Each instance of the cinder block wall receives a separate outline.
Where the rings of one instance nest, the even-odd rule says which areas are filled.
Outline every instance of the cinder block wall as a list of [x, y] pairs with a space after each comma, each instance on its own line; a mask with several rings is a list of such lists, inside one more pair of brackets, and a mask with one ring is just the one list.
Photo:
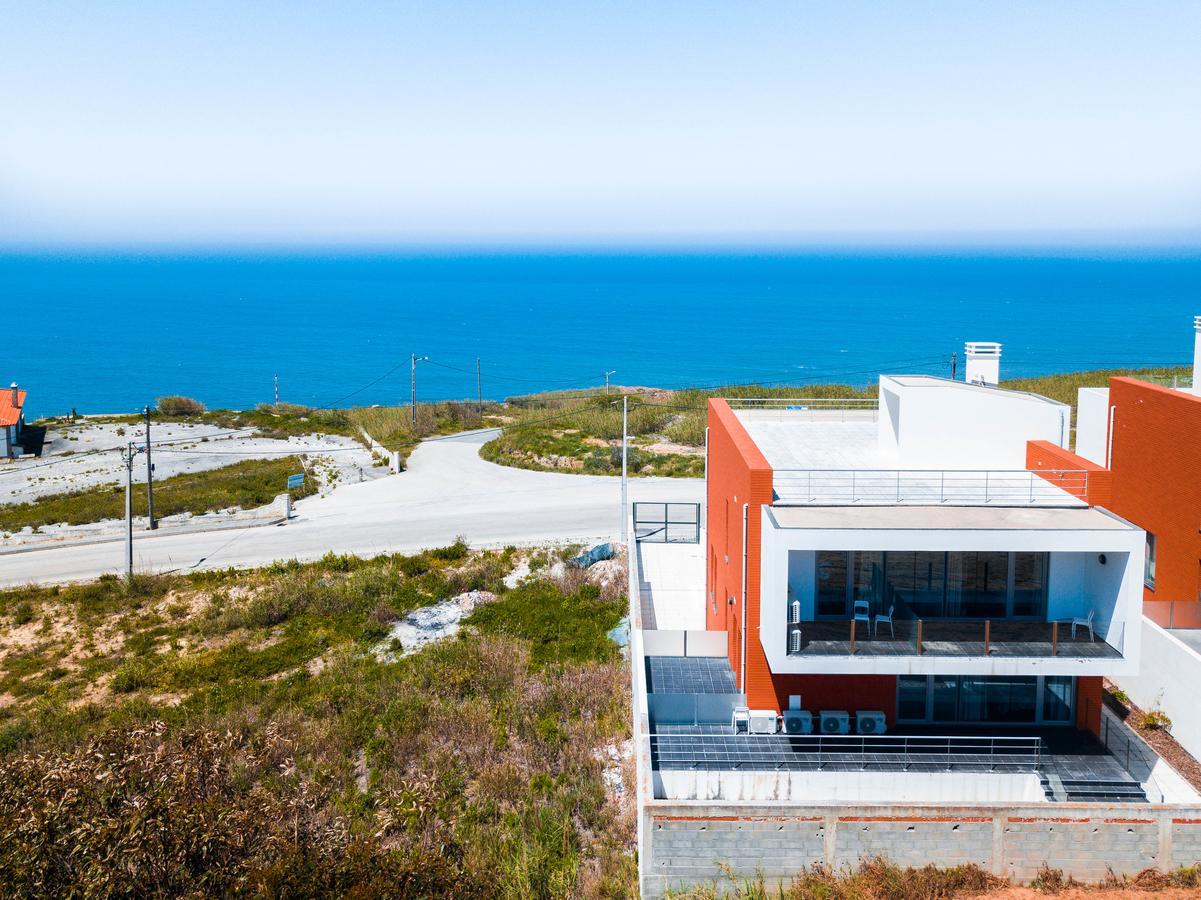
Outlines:
[[813, 864], [824, 864], [836, 870], [856, 866], [865, 858], [883, 857], [903, 866], [975, 864], [998, 875], [1022, 882], [1031, 880], [1045, 864], [1085, 881], [1100, 881], [1110, 872], [1131, 875], [1148, 868], [1168, 870], [1201, 862], [1201, 808], [1075, 804], [975, 807], [926, 806], [832, 807], [655, 802], [644, 810], [642, 865], [644, 897], [660, 897], [669, 889], [714, 883], [734, 887], [729, 878], [752, 879], [761, 872], [771, 886], [787, 882]]

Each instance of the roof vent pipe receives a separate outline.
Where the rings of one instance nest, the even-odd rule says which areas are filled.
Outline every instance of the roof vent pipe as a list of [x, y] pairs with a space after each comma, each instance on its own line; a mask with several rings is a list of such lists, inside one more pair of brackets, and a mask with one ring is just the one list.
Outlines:
[[999, 381], [999, 366], [1002, 344], [994, 342], [965, 342], [965, 381], [969, 383], [996, 386]]
[[19, 395], [17, 382], [12, 382], [10, 387], [11, 395], [11, 406], [15, 409], [19, 407]]
[[1194, 328], [1195, 332], [1194, 345], [1193, 375], [1192, 386], [1194, 391], [1201, 389], [1201, 316], [1194, 316]]

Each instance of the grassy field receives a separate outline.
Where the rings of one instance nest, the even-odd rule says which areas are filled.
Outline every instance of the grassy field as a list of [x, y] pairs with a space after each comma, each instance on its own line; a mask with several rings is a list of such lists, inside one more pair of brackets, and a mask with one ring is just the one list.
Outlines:
[[[622, 395], [599, 392], [550, 393], [509, 399], [496, 421], [504, 426], [501, 435], [481, 448], [482, 457], [501, 464], [545, 471], [564, 471], [606, 475], [621, 474]], [[701, 477], [704, 471], [703, 453], [707, 400], [711, 397], [764, 397], [859, 398], [875, 396], [875, 388], [859, 389], [843, 385], [806, 385], [802, 387], [769, 387], [738, 385], [709, 390], [645, 391], [630, 394], [629, 429], [631, 440], [629, 467], [631, 474], [679, 477]]]
[[[12, 895], [150, 896], [633, 897], [633, 822], [625, 795], [606, 786], [607, 749], [629, 737], [628, 670], [607, 634], [626, 608], [618, 591], [589, 583], [580, 572], [505, 588], [515, 552], [471, 552], [460, 544], [423, 554], [364, 560], [340, 557], [261, 570], [94, 582], [78, 586], [0, 592], [0, 881]], [[459, 636], [390, 662], [389, 625], [408, 611], [472, 589], [491, 590], [498, 599], [469, 616]]]
[[[249, 509], [267, 504], [284, 491], [288, 475], [304, 472], [303, 462], [295, 455], [271, 460], [247, 460], [223, 467], [200, 472], [182, 474], [156, 481], [154, 488], [156, 518], [188, 512], [198, 514], [236, 506]], [[24, 528], [63, 523], [74, 525], [124, 517], [124, 485], [110, 485], [44, 496], [33, 502], [0, 506], [0, 531], [13, 532]], [[145, 515], [147, 503], [145, 483], [133, 486], [133, 508], [136, 515]], [[308, 477], [303, 487], [291, 491], [294, 498], [306, 496], [316, 490], [316, 480]]]
[[431, 436], [455, 433], [487, 426], [493, 421], [485, 416], [494, 415], [501, 409], [500, 405], [492, 402], [485, 403], [482, 416], [478, 404], [446, 401], [437, 403], [419, 404], [417, 410], [417, 424], [414, 428], [411, 407], [360, 407], [347, 410], [346, 414], [353, 425], [366, 431], [375, 440], [389, 449], [400, 453], [402, 465], [414, 447], [423, 439]]
[[1059, 402], [1070, 404], [1075, 410], [1078, 389], [1085, 387], [1107, 387], [1109, 377], [1128, 376], [1168, 386], [1173, 385], [1173, 379], [1178, 379], [1180, 384], [1185, 385], [1191, 383], [1192, 367], [1169, 367], [1156, 369], [1114, 369], [1086, 371], [1003, 381], [1002, 387], [1041, 394]]

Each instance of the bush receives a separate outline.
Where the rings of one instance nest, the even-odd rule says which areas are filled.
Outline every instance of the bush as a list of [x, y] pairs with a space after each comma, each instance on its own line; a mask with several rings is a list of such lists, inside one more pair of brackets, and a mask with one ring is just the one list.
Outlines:
[[194, 399], [177, 395], [158, 397], [157, 402], [157, 410], [161, 415], [171, 417], [191, 417], [203, 415], [207, 410], [204, 404]]
[[1159, 710], [1152, 710], [1145, 713], [1139, 726], [1145, 730], [1170, 730], [1172, 726], [1172, 720], [1163, 712]]
[[34, 612], [31, 604], [27, 601], [23, 601], [16, 606], [13, 613], [13, 621], [15, 625], [19, 626], [27, 624], [33, 620], [34, 616]]

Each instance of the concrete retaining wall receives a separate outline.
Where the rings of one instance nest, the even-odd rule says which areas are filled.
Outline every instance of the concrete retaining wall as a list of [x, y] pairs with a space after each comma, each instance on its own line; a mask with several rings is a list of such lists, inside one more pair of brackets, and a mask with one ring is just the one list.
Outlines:
[[1201, 683], [1201, 655], [1149, 619], [1142, 617], [1142, 664], [1137, 675], [1125, 675], [1114, 679], [1137, 705], [1145, 710], [1157, 709], [1166, 713], [1172, 721], [1171, 734], [1192, 756], [1201, 758], [1201, 704], [1198, 700], [1198, 687]]
[[660, 897], [667, 889], [714, 883], [732, 888], [727, 872], [737, 879], [751, 879], [761, 872], [770, 886], [787, 882], [814, 863], [837, 869], [856, 867], [861, 860], [882, 856], [904, 866], [974, 864], [1015, 881], [1030, 881], [1045, 864], [1085, 881], [1100, 881], [1110, 872], [1131, 875], [1148, 868], [1172, 869], [1201, 862], [1201, 807], [1132, 806], [1087, 804], [959, 806], [801, 806], [794, 804], [720, 804], [653, 802], [643, 812], [641, 854], [644, 897]]

